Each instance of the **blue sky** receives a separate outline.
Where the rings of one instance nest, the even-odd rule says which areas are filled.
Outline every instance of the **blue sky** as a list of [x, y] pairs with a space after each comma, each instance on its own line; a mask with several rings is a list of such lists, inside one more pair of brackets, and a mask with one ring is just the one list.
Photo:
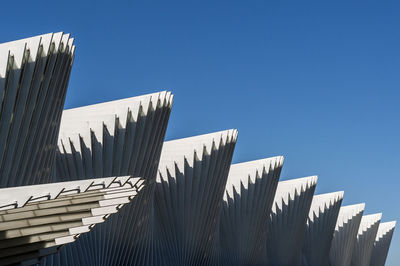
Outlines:
[[[399, 220], [400, 126], [399, 122], [400, 78], [400, 3], [395, 1], [265, 1], [171, 1], [86, 1], [7, 1], [2, 3], [0, 43], [44, 33], [60, 31], [71, 32], [76, 39], [77, 51], [66, 102], [66, 108], [74, 107], [169, 89], [176, 95], [168, 129], [167, 140], [236, 127], [240, 132], [233, 162], [239, 162], [277, 155], [286, 156], [282, 179], [318, 174], [319, 178], [317, 193], [345, 190], [344, 204], [366, 202], [366, 213], [383, 212], [383, 221]], [[400, 259], [400, 232], [395, 232], [387, 264], [394, 266]]]

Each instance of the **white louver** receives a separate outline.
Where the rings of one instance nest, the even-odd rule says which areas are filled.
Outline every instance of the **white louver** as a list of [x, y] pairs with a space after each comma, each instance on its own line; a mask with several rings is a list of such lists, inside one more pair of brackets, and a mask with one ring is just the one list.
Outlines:
[[131, 201], [144, 186], [144, 178], [125, 176], [123, 177], [114, 177], [36, 185], [7, 188], [0, 189], [0, 265], [7, 265], [16, 263], [31, 264], [38, 263], [41, 257], [56, 252], [61, 245], [73, 242], [82, 234], [90, 231], [96, 224], [104, 222], [110, 215], [119, 211], [123, 206]]

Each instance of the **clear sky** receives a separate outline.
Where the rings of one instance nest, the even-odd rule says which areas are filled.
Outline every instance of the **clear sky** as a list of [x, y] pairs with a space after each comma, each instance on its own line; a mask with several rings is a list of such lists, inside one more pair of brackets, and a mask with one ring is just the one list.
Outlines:
[[[140, 1], [58, 1], [16, 1], [2, 1], [0, 43], [44, 33], [62, 31], [72, 33], [76, 40], [76, 56], [66, 101], [66, 108], [74, 107], [169, 89], [175, 94], [175, 101], [168, 128], [167, 140], [236, 127], [240, 131], [233, 162], [239, 162], [284, 154], [285, 161], [282, 179], [319, 174], [317, 193], [345, 190], [344, 204], [366, 203], [366, 214], [383, 212], [383, 221], [399, 220], [400, 128], [399, 120], [400, 110], [400, 1], [285, 1]], [[400, 232], [395, 232], [387, 265], [396, 266], [400, 260]]]

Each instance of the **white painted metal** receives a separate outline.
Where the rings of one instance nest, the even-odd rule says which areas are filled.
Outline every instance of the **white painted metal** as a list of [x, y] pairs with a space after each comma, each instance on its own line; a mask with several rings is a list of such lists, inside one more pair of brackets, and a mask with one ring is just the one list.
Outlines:
[[378, 214], [366, 215], [362, 216], [359, 228], [358, 233], [353, 252], [351, 266], [360, 266], [369, 265], [372, 253], [374, 243], [377, 233], [381, 218], [382, 214], [380, 213]]
[[305, 235], [307, 218], [309, 213], [312, 200], [318, 177], [316, 176], [308, 177], [278, 182], [278, 185], [271, 214], [268, 220], [266, 253], [267, 257], [267, 265], [295, 266], [301, 264], [301, 255], [303, 240]]
[[232, 164], [230, 168], [225, 192], [221, 218], [219, 239], [220, 255], [220, 265], [259, 265], [264, 257], [266, 241], [267, 226], [267, 222], [270, 213], [283, 163], [283, 156], [276, 157], [236, 164]]
[[355, 242], [356, 242], [359, 227], [365, 206], [363, 202], [362, 204], [358, 204], [346, 206], [341, 207], [339, 213], [332, 242], [330, 251], [329, 260], [331, 266], [347, 266], [351, 265], [352, 256]]
[[[147, 186], [138, 197], [115, 216], [111, 217], [107, 222], [93, 229], [91, 233], [83, 236], [72, 245], [65, 246], [59, 254], [46, 258], [42, 265], [70, 265], [73, 260], [74, 265], [129, 265], [133, 264], [144, 265], [151, 265], [152, 241], [152, 223], [154, 188], [156, 173], [167, 124], [172, 105], [173, 96], [170, 92], [165, 91], [157, 93], [65, 110], [62, 115], [57, 157], [57, 177], [61, 180], [69, 180], [99, 177], [110, 175], [128, 175], [141, 176], [146, 179]], [[82, 252], [87, 255], [81, 257]]]
[[[0, 44], [0, 189], [0, 265], [19, 263], [23, 265], [38, 264], [43, 257], [42, 265], [225, 265], [333, 266], [384, 265], [396, 222], [380, 223], [380, 214], [363, 216], [364, 204], [340, 207], [344, 192], [331, 193], [313, 196], [317, 180], [317, 176], [278, 182], [284, 157], [276, 157], [238, 164], [230, 165], [238, 131], [230, 130], [167, 142], [162, 146], [173, 99], [172, 94], [167, 91], [62, 111], [75, 51], [74, 40], [70, 35], [58, 32]], [[58, 253], [60, 246], [65, 247]]]
[[144, 179], [135, 177], [125, 176], [84, 180], [7, 188], [0, 189], [0, 265], [7, 265], [17, 263], [29, 264], [31, 260], [38, 261], [44, 254], [46, 249], [50, 249], [52, 253], [58, 250], [59, 246], [73, 242], [82, 234], [88, 232], [97, 224], [104, 222], [110, 215], [119, 211], [125, 204], [130, 202], [144, 186]]
[[390, 222], [380, 223], [378, 229], [376, 238], [374, 244], [371, 257], [370, 266], [384, 266], [386, 260], [392, 237], [395, 227], [396, 223], [397, 222], [394, 221]]
[[208, 265], [216, 263], [217, 255], [215, 246], [223, 195], [237, 137], [237, 130], [228, 130], [209, 134], [165, 142], [163, 148], [158, 171], [155, 198], [155, 221], [156, 225], [155, 260], [155, 265], [180, 265], [184, 266], [195, 265]]
[[8, 187], [41, 183], [50, 182], [53, 172], [55, 146], [59, 129], [60, 119], [73, 60], [75, 48], [73, 40], [69, 35], [61, 33], [47, 34], [21, 40], [0, 44], [0, 187]]
[[343, 197], [343, 191], [336, 192], [317, 195], [314, 195], [311, 205], [310, 211], [308, 215], [306, 232], [303, 247], [302, 266], [329, 266], [329, 253], [336, 223]]

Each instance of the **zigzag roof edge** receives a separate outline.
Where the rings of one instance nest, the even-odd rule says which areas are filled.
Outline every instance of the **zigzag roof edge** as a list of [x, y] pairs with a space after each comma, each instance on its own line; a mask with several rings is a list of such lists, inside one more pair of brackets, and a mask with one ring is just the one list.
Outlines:
[[[22, 62], [25, 55], [25, 51], [28, 50], [30, 51], [30, 58], [34, 61], [36, 58], [39, 47], [43, 45], [43, 51], [44, 55], [47, 55], [50, 44], [53, 43], [55, 44], [55, 49], [57, 52], [60, 42], [70, 43], [70, 34], [65, 34], [62, 32], [55, 33], [48, 33], [26, 38], [3, 43], [0, 44], [0, 78], [4, 78], [6, 73], [9, 56], [14, 56], [14, 63], [17, 67], [21, 67]], [[74, 48], [71, 48], [71, 56], [74, 52]]]
[[250, 177], [251, 182], [255, 183], [256, 173], [257, 171], [261, 176], [263, 170], [269, 171], [270, 165], [277, 166], [282, 166], [284, 160], [284, 156], [276, 156], [267, 158], [244, 162], [233, 164], [231, 164], [230, 168], [226, 187], [227, 191], [231, 191], [231, 186], [236, 186], [234, 187], [239, 188], [241, 183], [242, 183], [246, 186]]
[[377, 234], [376, 239], [375, 241], [379, 241], [379, 239], [383, 237], [385, 235], [391, 231], [395, 229], [396, 223], [396, 221], [391, 221], [389, 222], [384, 222], [379, 224], [378, 230]]
[[60, 31], [62, 32], [55, 32], [46, 33], [29, 37], [21, 39], [9, 41], [8, 42], [0, 43], [0, 49], [4, 47], [1, 46], [12, 46], [16, 44], [29, 42], [30, 41], [33, 39], [40, 38], [50, 35], [59, 34], [64, 34], [64, 32]]
[[[171, 140], [164, 142], [161, 154], [160, 161], [170, 160], [174, 160], [174, 158], [182, 158], [182, 156], [189, 157], [193, 157], [194, 151], [200, 156], [202, 155], [204, 147], [211, 148], [212, 143], [215, 142], [217, 146], [221, 140], [224, 145], [226, 141], [231, 142], [236, 142], [238, 133], [237, 129], [231, 129], [200, 135], [179, 139]], [[211, 150], [207, 149], [208, 153]]]
[[169, 100], [173, 100], [173, 95], [171, 91], [163, 91], [142, 95], [131, 97], [110, 101], [93, 104], [74, 108], [66, 109], [63, 111], [63, 115], [72, 115], [76, 113], [82, 114], [82, 111], [97, 111], [102, 110], [105, 108], [116, 109], [114, 108], [129, 107], [133, 103], [139, 102], [152, 97], [152, 101], [157, 100], [160, 98], [164, 98]]
[[316, 185], [318, 178], [318, 176], [314, 175], [316, 176], [311, 176], [293, 179], [291, 179], [279, 182], [278, 185], [275, 198], [277, 199], [288, 193], [292, 194], [296, 189], [298, 193], [300, 191], [310, 187]]
[[253, 166], [260, 166], [268, 164], [271, 161], [277, 160], [279, 161], [280, 159], [283, 164], [284, 156], [279, 155], [277, 156], [269, 157], [255, 160], [242, 162], [238, 163], [231, 164], [231, 168], [229, 169], [240, 168], [244, 169], [242, 168], [251, 169], [255, 167]]
[[[72, 134], [77, 132], [81, 132], [81, 128], [86, 129], [88, 123], [100, 123], [109, 118], [115, 121], [116, 116], [124, 126], [128, 114], [128, 110], [130, 110], [135, 120], [139, 112], [139, 105], [143, 106], [144, 112], [147, 113], [148, 105], [152, 102], [154, 106], [159, 99], [163, 101], [162, 103], [164, 107], [171, 108], [172, 106], [173, 96], [171, 92], [167, 91], [162, 91], [155, 93], [149, 94], [100, 103], [69, 109], [63, 111], [60, 126], [60, 136]], [[113, 125], [115, 122], [112, 122]]]
[[377, 214], [364, 215], [362, 216], [360, 225], [358, 233], [359, 235], [368, 230], [373, 225], [380, 222], [382, 215], [382, 213], [375, 213]]
[[355, 216], [361, 213], [361, 215], [364, 211], [365, 207], [365, 203], [359, 203], [361, 204], [357, 204], [342, 206], [341, 207], [339, 211], [338, 220], [337, 218], [336, 228], [343, 225], [346, 222]]
[[290, 200], [295, 198], [296, 194], [299, 195], [303, 193], [316, 186], [318, 178], [318, 176], [310, 176], [306, 177], [288, 180], [278, 182], [278, 186], [277, 187], [272, 210], [274, 213], [276, 210], [276, 208], [282, 208], [282, 203], [288, 204]]
[[339, 191], [335, 192], [327, 193], [315, 195], [314, 194], [310, 209], [309, 216], [312, 217], [313, 213], [318, 214], [320, 210], [323, 211], [325, 207], [329, 207], [331, 206], [337, 202], [343, 199], [344, 193], [344, 191]]

